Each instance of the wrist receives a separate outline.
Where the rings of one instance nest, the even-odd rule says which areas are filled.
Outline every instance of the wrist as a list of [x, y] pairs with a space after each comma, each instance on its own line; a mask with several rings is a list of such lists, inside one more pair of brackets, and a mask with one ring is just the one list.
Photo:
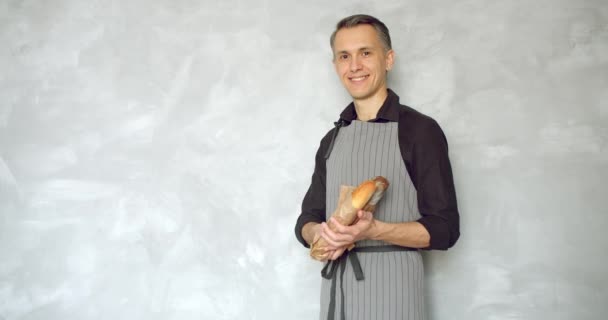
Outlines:
[[371, 240], [382, 240], [381, 238], [382, 230], [384, 223], [375, 219], [372, 222], [371, 226], [369, 229], [368, 239]]
[[306, 242], [311, 246], [315, 239], [315, 237], [319, 232], [319, 230], [321, 226], [319, 223], [313, 222], [309, 222], [303, 227], [302, 231], [302, 235]]
[[378, 240], [379, 230], [381, 223], [375, 219], [373, 219], [370, 224], [370, 227], [367, 231], [365, 235], [365, 238], [371, 240]]

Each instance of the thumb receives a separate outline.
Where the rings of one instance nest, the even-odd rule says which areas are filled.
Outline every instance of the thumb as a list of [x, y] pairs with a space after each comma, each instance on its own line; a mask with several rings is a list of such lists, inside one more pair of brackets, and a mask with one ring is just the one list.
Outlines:
[[357, 215], [359, 219], [364, 218], [365, 214], [365, 211], [363, 210], [359, 210], [357, 213]]
[[358, 214], [359, 219], [366, 220], [371, 220], [372, 216], [372, 214], [373, 213], [361, 210], [360, 210]]

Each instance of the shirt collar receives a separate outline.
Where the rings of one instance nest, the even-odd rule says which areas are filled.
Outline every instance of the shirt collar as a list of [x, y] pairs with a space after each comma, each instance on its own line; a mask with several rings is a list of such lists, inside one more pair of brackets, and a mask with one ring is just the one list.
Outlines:
[[[391, 89], [387, 89], [387, 97], [378, 112], [375, 119], [370, 120], [370, 122], [375, 122], [381, 120], [398, 122], [399, 118], [399, 96], [392, 91]], [[341, 119], [346, 121], [350, 123], [357, 118], [356, 110], [352, 101], [343, 111], [340, 116]]]

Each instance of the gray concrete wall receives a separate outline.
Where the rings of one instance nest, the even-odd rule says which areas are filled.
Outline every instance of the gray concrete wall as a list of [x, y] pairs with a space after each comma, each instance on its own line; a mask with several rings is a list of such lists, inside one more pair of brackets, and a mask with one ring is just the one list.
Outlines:
[[608, 172], [608, 1], [332, 1], [79, 1], [0, 1], [0, 319], [314, 319], [317, 315], [321, 264], [311, 260], [294, 238], [292, 228], [309, 181], [318, 141], [349, 101], [332, 68], [328, 37], [339, 18], [363, 11], [382, 18], [391, 30], [398, 61], [389, 83], [407, 104], [437, 119], [448, 136], [462, 220], [462, 238], [453, 250], [425, 254], [430, 319], [602, 319], [608, 312], [608, 258], [606, 181]]

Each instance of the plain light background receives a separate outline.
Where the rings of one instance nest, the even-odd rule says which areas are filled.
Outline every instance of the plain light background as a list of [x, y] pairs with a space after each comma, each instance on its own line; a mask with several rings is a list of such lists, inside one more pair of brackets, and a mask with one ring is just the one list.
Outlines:
[[321, 263], [313, 261], [295, 239], [293, 228], [311, 175], [318, 142], [350, 100], [334, 72], [328, 40], [337, 20], [353, 13], [369, 13], [382, 19], [390, 28], [396, 53], [396, 67], [389, 77], [389, 86], [409, 105], [437, 120], [447, 135], [460, 208], [462, 237], [453, 250], [425, 253], [427, 297], [430, 319], [603, 319], [608, 312], [608, 257], [606, 181], [608, 176], [608, 6], [607, 0], [465, 1], [181, 1], [140, 0], [126, 1], [4, 1], [0, 1], [0, 319], [317, 319]]

